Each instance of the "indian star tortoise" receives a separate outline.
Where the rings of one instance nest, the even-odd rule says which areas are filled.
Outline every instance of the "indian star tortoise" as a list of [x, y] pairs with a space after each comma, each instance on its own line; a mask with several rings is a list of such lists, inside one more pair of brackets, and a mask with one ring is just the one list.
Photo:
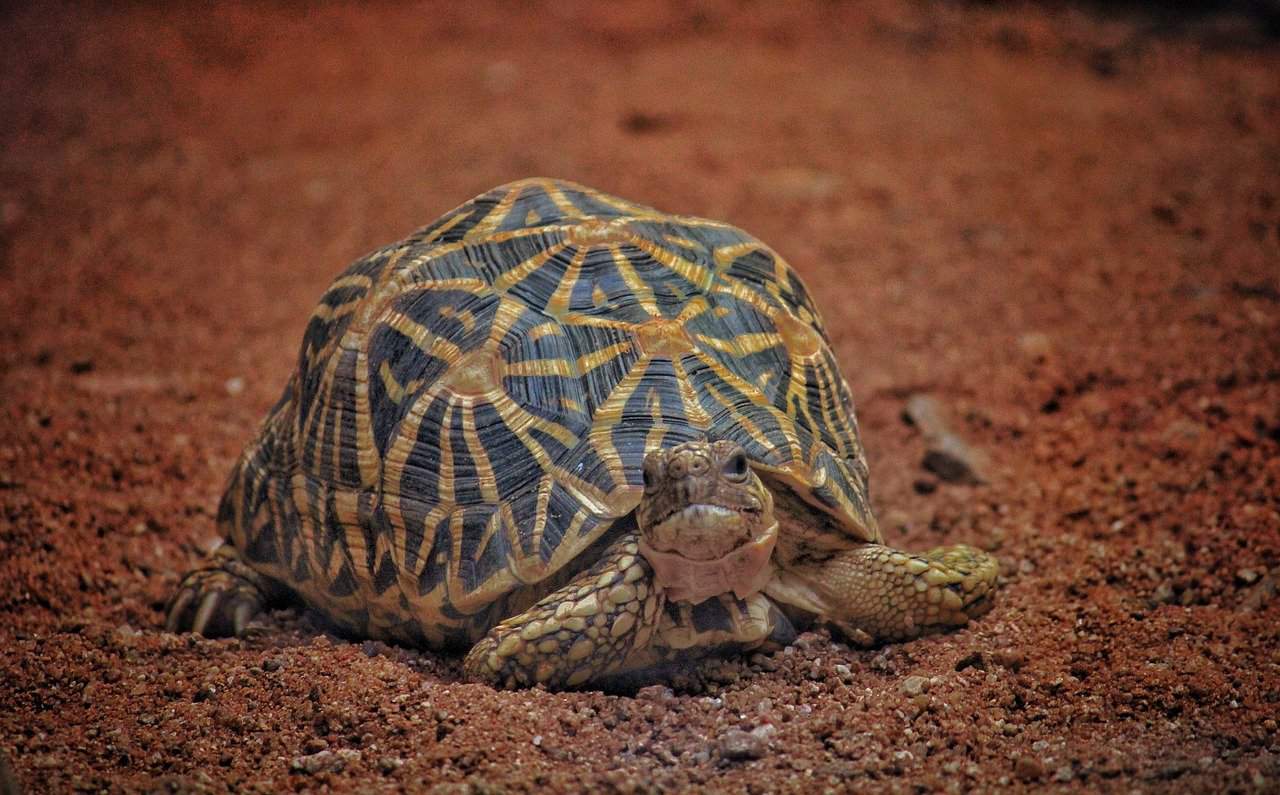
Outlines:
[[768, 246], [729, 224], [664, 213], [565, 181], [528, 179], [501, 186], [462, 205], [421, 230], [356, 262], [332, 283], [307, 323], [296, 371], [236, 465], [216, 516], [225, 540], [205, 564], [185, 577], [167, 607], [167, 628], [211, 635], [239, 634], [262, 606], [290, 598], [316, 609], [347, 634], [433, 648], [466, 648], [465, 675], [500, 686], [576, 687], [649, 672], [706, 654], [788, 642], [795, 618], [824, 622], [864, 645], [961, 625], [988, 608], [999, 570], [993, 557], [961, 544], [914, 555], [885, 547], [868, 499], [868, 472], [850, 397], [811, 295], [793, 269]]

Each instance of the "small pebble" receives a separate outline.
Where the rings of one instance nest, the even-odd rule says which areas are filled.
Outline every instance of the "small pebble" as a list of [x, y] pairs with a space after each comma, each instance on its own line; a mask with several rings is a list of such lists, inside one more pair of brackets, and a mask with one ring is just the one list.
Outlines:
[[1014, 767], [1015, 774], [1021, 779], [1025, 781], [1033, 781], [1042, 778], [1045, 772], [1043, 763], [1037, 758], [1032, 756], [1021, 756], [1016, 761]]
[[226, 380], [224, 384], [224, 388], [228, 395], [232, 396], [236, 396], [242, 393], [245, 387], [245, 380], [241, 377], [236, 376]]
[[728, 760], [752, 760], [761, 758], [765, 755], [767, 748], [767, 739], [750, 732], [735, 729], [727, 732], [721, 736], [717, 744], [717, 748], [721, 757]]
[[342, 759], [329, 750], [324, 750], [317, 753], [295, 757], [291, 762], [291, 769], [296, 772], [301, 772], [311, 775], [324, 771], [341, 769], [343, 763]]
[[377, 766], [380, 772], [384, 774], [389, 774], [394, 772], [400, 768], [405, 764], [405, 759], [398, 757], [384, 757], [378, 760]]
[[306, 754], [316, 754], [329, 748], [328, 741], [322, 738], [314, 737], [308, 740], [304, 745], [303, 749]]
[[917, 675], [913, 675], [905, 678], [900, 687], [903, 693], [909, 696], [917, 696], [923, 693], [927, 688], [927, 678]]

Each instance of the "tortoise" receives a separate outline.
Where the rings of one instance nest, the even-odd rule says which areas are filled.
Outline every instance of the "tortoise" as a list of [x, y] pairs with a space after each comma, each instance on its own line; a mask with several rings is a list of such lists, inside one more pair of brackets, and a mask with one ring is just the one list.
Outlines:
[[326, 291], [306, 325], [296, 370], [232, 473], [216, 517], [224, 542], [182, 581], [167, 607], [167, 630], [240, 635], [253, 615], [269, 603], [298, 598], [349, 635], [439, 649], [467, 649], [465, 675], [498, 686], [574, 687], [657, 671], [674, 661], [789, 642], [799, 620], [825, 622], [860, 644], [873, 644], [965, 624], [989, 607], [999, 568], [991, 555], [959, 544], [916, 555], [885, 547], [868, 498], [868, 471], [850, 396], [812, 297], [795, 271], [766, 244], [729, 224], [660, 212], [571, 182], [528, 178], [483, 193], [408, 237], [354, 262]]

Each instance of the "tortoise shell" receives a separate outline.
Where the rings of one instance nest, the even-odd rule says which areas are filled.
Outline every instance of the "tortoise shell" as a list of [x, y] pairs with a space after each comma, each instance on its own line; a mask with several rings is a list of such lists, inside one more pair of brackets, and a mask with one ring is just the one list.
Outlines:
[[646, 451], [704, 437], [738, 441], [759, 473], [791, 488], [806, 502], [831, 516], [844, 544], [880, 539], [868, 505], [865, 462], [849, 391], [837, 367], [817, 310], [798, 275], [768, 246], [728, 224], [662, 213], [568, 182], [532, 178], [502, 186], [469, 201], [407, 238], [357, 261], [330, 286], [309, 320], [294, 377], [237, 466], [219, 514], [227, 534], [254, 567], [283, 582], [351, 632], [436, 645], [465, 645], [592, 562], [592, 555], [627, 525], [642, 493], [642, 461]]

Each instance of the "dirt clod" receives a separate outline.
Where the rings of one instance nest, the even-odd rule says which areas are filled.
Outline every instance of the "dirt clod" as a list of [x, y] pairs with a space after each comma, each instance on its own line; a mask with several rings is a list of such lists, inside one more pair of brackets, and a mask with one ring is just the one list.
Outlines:
[[737, 729], [733, 729], [721, 736], [717, 743], [717, 751], [723, 759], [735, 761], [761, 759], [768, 751], [768, 741], [766, 737], [750, 732]]

